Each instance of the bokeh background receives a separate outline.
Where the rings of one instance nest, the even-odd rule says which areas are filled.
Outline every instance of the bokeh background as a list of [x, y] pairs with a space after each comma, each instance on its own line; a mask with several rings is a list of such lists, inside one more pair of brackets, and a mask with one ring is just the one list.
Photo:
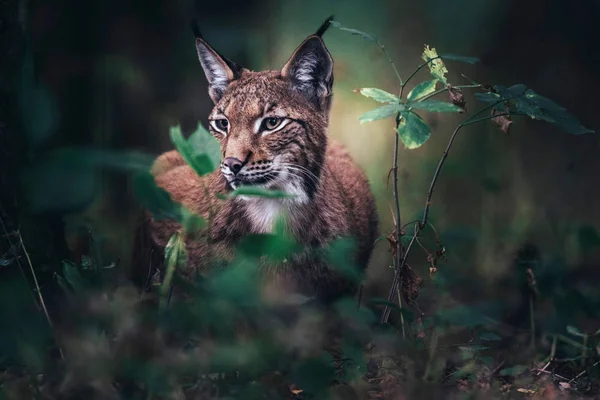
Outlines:
[[[450, 83], [466, 84], [460, 73], [483, 83], [508, 85], [522, 83], [562, 105], [578, 117], [584, 126], [598, 130], [596, 93], [599, 87], [600, 48], [594, 39], [600, 4], [593, 0], [574, 2], [559, 0], [387, 0], [249, 0], [209, 1], [98, 0], [3, 1], [2, 68], [3, 90], [9, 100], [2, 104], [2, 216], [10, 230], [19, 227], [30, 247], [32, 259], [41, 261], [48, 275], [60, 267], [53, 260], [79, 257], [86, 230], [101, 238], [105, 259], [118, 260], [120, 268], [128, 268], [137, 208], [128, 175], [110, 172], [91, 173], [54, 166], [45, 159], [53, 149], [76, 145], [111, 150], [139, 150], [156, 154], [171, 149], [169, 127], [180, 123], [185, 133], [193, 131], [198, 121], [205, 122], [212, 106], [196, 54], [188, 20], [198, 18], [204, 37], [220, 52], [251, 70], [280, 68], [303, 38], [314, 31], [330, 13], [343, 25], [375, 34], [388, 50], [404, 78], [417, 66], [425, 43], [441, 52], [480, 57], [480, 64], [470, 65], [448, 62]], [[489, 123], [472, 126], [460, 133], [433, 196], [432, 219], [447, 248], [448, 262], [438, 268], [451, 268], [477, 282], [462, 288], [481, 296], [506, 296], [499, 282], [515, 274], [514, 257], [527, 242], [536, 245], [542, 258], [558, 258], [569, 271], [582, 271], [584, 282], [592, 282], [598, 273], [600, 213], [599, 195], [600, 135], [571, 136], [544, 122], [519, 119], [506, 136]], [[330, 136], [346, 144], [356, 161], [366, 170], [377, 198], [382, 234], [392, 232], [391, 191], [385, 185], [392, 161], [394, 133], [391, 119], [360, 125], [357, 117], [378, 104], [352, 91], [361, 87], [378, 87], [394, 93], [399, 88], [392, 70], [376, 45], [332, 28], [324, 37], [335, 61], [335, 84]], [[402, 221], [410, 221], [420, 214], [432, 174], [453, 129], [463, 116], [424, 116], [433, 128], [431, 139], [420, 149], [399, 151]], [[369, 273], [368, 294], [385, 296], [392, 275], [386, 240], [378, 242]], [[428, 266], [425, 254], [415, 251], [410, 264], [427, 279]], [[468, 111], [478, 108], [474, 97], [467, 95]], [[427, 77], [425, 70], [408, 89]], [[22, 183], [34, 175], [35, 187]], [[25, 196], [15, 195], [25, 186]]]

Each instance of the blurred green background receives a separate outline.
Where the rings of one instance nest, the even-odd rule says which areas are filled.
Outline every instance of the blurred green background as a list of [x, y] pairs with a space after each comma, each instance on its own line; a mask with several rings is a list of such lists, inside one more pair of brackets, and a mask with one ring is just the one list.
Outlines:
[[[189, 27], [190, 17], [198, 18], [204, 37], [221, 53], [252, 70], [281, 68], [296, 46], [332, 13], [341, 24], [375, 34], [389, 51], [404, 78], [419, 64], [424, 43], [440, 51], [480, 57], [480, 64], [466, 65], [448, 62], [449, 78], [453, 84], [468, 83], [460, 73], [483, 83], [510, 85], [520, 82], [566, 107], [586, 126], [598, 131], [595, 88], [600, 87], [598, 74], [599, 46], [591, 40], [600, 5], [590, 0], [574, 4], [560, 0], [425, 0], [421, 1], [345, 0], [235, 0], [224, 2], [137, 0], [92, 1], [54, 0], [26, 2], [8, 1], [2, 5], [10, 23], [5, 24], [3, 91], [18, 96], [18, 103], [7, 102], [2, 117], [3, 216], [9, 230], [19, 227], [28, 243], [52, 242], [50, 247], [31, 245], [32, 256], [53, 271], [52, 258], [80, 258], [90, 230], [101, 243], [105, 260], [119, 260], [120, 268], [128, 268], [137, 208], [127, 175], [111, 172], [93, 173], [57, 165], [47, 158], [52, 149], [75, 145], [110, 150], [143, 150], [155, 154], [172, 149], [168, 135], [170, 125], [181, 124], [185, 133], [195, 129], [198, 119], [204, 123], [212, 106]], [[433, 198], [432, 220], [447, 246], [448, 264], [438, 266], [475, 279], [480, 296], [506, 296], [498, 282], [514, 272], [514, 256], [525, 243], [534, 243], [544, 258], [559, 258], [569, 270], [580, 271], [588, 282], [598, 282], [600, 208], [597, 204], [600, 144], [599, 135], [571, 136], [544, 122], [519, 119], [506, 136], [489, 124], [471, 126], [461, 133], [443, 171]], [[392, 69], [375, 45], [333, 28], [324, 37], [335, 61], [334, 100], [329, 135], [346, 144], [356, 161], [366, 170], [378, 202], [382, 235], [391, 232], [393, 226], [390, 210], [392, 195], [385, 182], [393, 157], [394, 130], [391, 120], [359, 125], [357, 116], [377, 105], [352, 90], [360, 87], [378, 87], [394, 93], [398, 89]], [[453, 129], [461, 119], [461, 115], [425, 116], [433, 128], [432, 138], [420, 149], [399, 151], [402, 220], [406, 223], [420, 214], [432, 174]], [[377, 244], [369, 274], [368, 295], [386, 295], [392, 274], [386, 241]], [[409, 263], [427, 280], [428, 268], [425, 254], [415, 251]], [[23, 181], [27, 190], [19, 202], [14, 197]], [[478, 105], [469, 94], [466, 107], [472, 112]]]

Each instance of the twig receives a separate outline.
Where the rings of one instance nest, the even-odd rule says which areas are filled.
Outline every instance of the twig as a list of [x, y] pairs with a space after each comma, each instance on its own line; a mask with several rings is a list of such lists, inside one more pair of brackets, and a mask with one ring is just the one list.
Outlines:
[[[15, 247], [10, 238], [12, 236], [17, 236], [17, 232], [13, 232], [9, 233], [5, 224], [1, 217], [0, 220], [0, 225], [2, 225], [3, 231], [6, 233], [3, 236], [7, 238], [8, 244], [11, 248], [15, 248]], [[27, 277], [19, 259], [20, 258], [16, 253], [14, 259], [27, 285], [29, 284]], [[38, 312], [40, 307], [38, 304], [34, 294], [30, 290], [29, 293], [33, 302], [38, 310]]]
[[[582, 376], [587, 373], [588, 369], [583, 370], [585, 371], [580, 372], [577, 376], [573, 378], [568, 382], [569, 384], [575, 380], [580, 378]], [[600, 364], [600, 360], [599, 360], [590, 367], [591, 368], [592, 368]]]
[[[440, 89], [422, 97], [418, 99], [418, 102], [422, 102], [447, 91], [450, 89], [447, 87], [443, 87], [445, 88]], [[454, 86], [452, 87], [460, 89], [467, 88], [479, 88], [483, 85], [479, 84], [475, 84], [473, 85], [461, 85]]]
[[[395, 272], [395, 276], [397, 276], [402, 268], [405, 262], [403, 255], [403, 247], [401, 243], [401, 222], [400, 205], [398, 189], [398, 159], [399, 143], [400, 139], [397, 133], [395, 137], [394, 155], [393, 162], [393, 192], [395, 203], [395, 217], [396, 221], [395, 238], [396, 241], [395, 246], [396, 248], [394, 253], [395, 257], [394, 264], [396, 268]], [[401, 323], [403, 335], [405, 339], [405, 322], [402, 314], [401, 319]], [[397, 115], [396, 120], [397, 127], [400, 122], [400, 114]], [[399, 280], [395, 279], [394, 285], [399, 285]], [[403, 89], [404, 84], [400, 85]], [[391, 300], [391, 296], [390, 298], [387, 300]]]
[[400, 289], [398, 287], [397, 291], [398, 301], [401, 312], [400, 315], [401, 323], [402, 335], [403, 339], [406, 339], [405, 327], [404, 318], [404, 310], [402, 306], [402, 298]]
[[[33, 279], [35, 286], [43, 312], [51, 329], [53, 330], [54, 326], [46, 306], [37, 278], [31, 259], [27, 251], [23, 241], [22, 236], [20, 232], [18, 232], [18, 236], [20, 243], [22, 249], [26, 257]], [[61, 347], [59, 345], [58, 348], [60, 353], [61, 359], [64, 359], [64, 355]]]
[[[434, 173], [426, 199], [423, 216], [420, 222], [416, 225], [414, 234], [402, 258], [401, 262], [397, 263], [393, 281], [386, 301], [390, 302], [394, 298], [401, 276], [405, 264], [411, 248], [421, 230], [427, 225], [432, 195], [441, 170], [449, 153], [451, 148], [458, 133], [463, 127], [478, 122], [491, 119], [499, 116], [501, 114], [475, 119], [475, 118], [503, 101], [498, 101], [487, 106], [481, 109], [470, 117], [466, 119], [457, 126], [451, 136]], [[391, 310], [387, 304], [384, 308], [380, 321], [383, 324], [387, 323]]]

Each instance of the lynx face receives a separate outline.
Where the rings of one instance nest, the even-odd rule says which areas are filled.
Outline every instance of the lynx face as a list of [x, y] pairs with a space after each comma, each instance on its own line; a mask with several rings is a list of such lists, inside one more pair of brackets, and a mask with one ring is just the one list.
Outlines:
[[209, 117], [209, 129], [221, 144], [223, 157], [220, 168], [221, 173], [231, 190], [243, 185], [250, 185], [281, 190], [294, 196], [294, 200], [301, 203], [308, 202], [317, 188], [327, 145], [326, 133], [330, 106], [333, 62], [319, 35], [311, 35], [301, 44], [281, 71], [267, 71], [253, 72], [240, 67], [219, 54], [202, 39], [198, 37], [196, 44], [200, 60], [209, 84], [209, 93], [215, 105]]

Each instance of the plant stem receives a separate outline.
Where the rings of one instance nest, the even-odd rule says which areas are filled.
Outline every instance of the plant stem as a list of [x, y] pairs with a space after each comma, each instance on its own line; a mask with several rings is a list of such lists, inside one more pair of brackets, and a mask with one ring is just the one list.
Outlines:
[[383, 53], [384, 53], [393, 69], [395, 74], [399, 81], [400, 85], [404, 85], [403, 81], [396, 67], [394, 62], [382, 43], [380, 43], [377, 39], [377, 43], [380, 47]]
[[404, 314], [404, 310], [402, 306], [402, 299], [401, 292], [398, 287], [397, 290], [398, 301], [401, 312], [400, 316], [401, 322], [402, 335], [403, 339], [406, 339], [405, 329]]
[[[20, 243], [22, 249], [26, 257], [33, 279], [35, 286], [36, 292], [37, 292], [42, 309], [49, 325], [52, 330], [54, 329], [54, 326], [46, 306], [33, 266], [31, 259], [27, 251], [22, 238], [22, 235], [18, 231], [18, 236]], [[58, 348], [60, 353], [61, 359], [64, 359], [64, 355], [61, 347], [59, 345]]]
[[437, 56], [430, 59], [424, 63], [420, 64], [409, 76], [406, 80], [403, 85], [404, 86], [423, 68], [433, 61], [437, 59], [441, 59], [442, 58], [441, 56]]
[[[399, 271], [405, 263], [400, 261], [404, 259], [403, 254], [403, 248], [401, 244], [401, 222], [400, 205], [398, 187], [398, 162], [399, 142], [400, 140], [399, 135], [396, 131], [393, 162], [393, 192], [395, 203], [396, 224], [395, 229], [395, 258], [394, 262], [395, 268], [394, 282], [395, 288], [399, 283], [399, 279], [396, 279], [400, 272]], [[399, 126], [401, 118], [400, 112], [396, 117], [396, 129]], [[405, 338], [405, 332], [404, 319], [402, 315], [401, 320], [403, 335]], [[402, 90], [405, 86], [402, 83], [401, 88], [400, 96], [402, 96]], [[385, 311], [390, 309], [386, 305]], [[388, 299], [390, 301], [393, 296]], [[398, 295], [400, 299], [400, 293]]]
[[[445, 88], [440, 89], [418, 99], [418, 102], [424, 101], [429, 99], [435, 96], [445, 92], [449, 90], [448, 87], [443, 87]], [[465, 88], [478, 88], [482, 86], [483, 85], [477, 84], [475, 85], [461, 85], [454, 86], [452, 87], [462, 89]]]
[[[470, 117], [466, 119], [457, 126], [452, 134], [439, 162], [436, 169], [430, 185], [426, 199], [422, 220], [417, 224], [412, 238], [404, 253], [401, 261], [396, 264], [396, 268], [392, 284], [386, 301], [391, 302], [395, 295], [400, 283], [401, 274], [413, 244], [421, 231], [428, 224], [428, 217], [433, 193], [438, 177], [456, 137], [459, 131], [465, 126], [478, 122], [494, 118], [503, 114], [500, 114], [483, 118], [473, 119], [503, 101], [490, 104], [478, 111]], [[390, 306], [385, 305], [380, 321], [383, 324], [387, 323], [391, 310]], [[399, 239], [396, 248], [401, 248]], [[399, 255], [399, 250], [396, 254]]]
[[532, 350], [535, 349], [535, 327], [534, 308], [534, 304], [533, 295], [530, 295], [529, 302], [530, 320], [531, 340], [531, 346]]

